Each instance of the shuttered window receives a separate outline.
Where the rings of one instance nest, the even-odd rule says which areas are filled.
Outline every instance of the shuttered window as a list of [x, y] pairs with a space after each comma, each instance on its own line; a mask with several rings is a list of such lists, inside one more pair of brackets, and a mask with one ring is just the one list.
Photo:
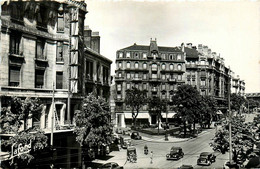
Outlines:
[[58, 62], [62, 62], [63, 60], [63, 42], [57, 42], [57, 56], [56, 61]]
[[16, 67], [10, 67], [9, 82], [9, 86], [19, 86], [20, 84], [20, 68]]

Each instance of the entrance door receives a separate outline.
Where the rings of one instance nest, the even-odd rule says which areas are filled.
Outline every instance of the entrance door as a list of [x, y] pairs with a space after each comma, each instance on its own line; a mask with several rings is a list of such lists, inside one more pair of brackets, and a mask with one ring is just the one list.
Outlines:
[[156, 124], [157, 120], [157, 116], [155, 115], [151, 115], [151, 124]]

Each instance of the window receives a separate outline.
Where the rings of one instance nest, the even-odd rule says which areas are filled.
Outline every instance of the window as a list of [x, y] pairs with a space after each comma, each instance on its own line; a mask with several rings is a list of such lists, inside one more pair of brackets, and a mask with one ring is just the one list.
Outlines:
[[63, 42], [57, 42], [57, 56], [56, 61], [58, 62], [62, 62], [63, 60]]
[[123, 58], [123, 53], [121, 52], [119, 52], [119, 58]]
[[170, 64], [170, 70], [173, 70], [174, 68], [173, 64]]
[[126, 85], [126, 89], [130, 89], [131, 88], [130, 83], [127, 83]]
[[121, 99], [121, 94], [117, 94], [117, 99]]
[[182, 67], [179, 63], [177, 67], [178, 70], [182, 70]]
[[9, 86], [14, 86], [16, 87], [20, 85], [20, 67], [10, 67], [9, 74]]
[[164, 54], [161, 55], [162, 59], [166, 59], [166, 55]]
[[182, 80], [182, 75], [178, 74], [178, 80]]
[[126, 54], [126, 58], [130, 58], [130, 52], [127, 52]]
[[121, 91], [121, 84], [117, 84], [117, 91]]
[[138, 69], [139, 67], [139, 66], [138, 62], [135, 62], [135, 68]]
[[163, 81], [164, 80], [166, 79], [166, 75], [164, 74], [161, 75]]
[[157, 77], [157, 74], [154, 74], [153, 72], [152, 77], [154, 79], [158, 78]]
[[130, 73], [127, 73], [127, 79], [130, 79], [131, 78]]
[[13, 33], [13, 31], [10, 37], [10, 54], [14, 54], [19, 55], [23, 54], [20, 52], [22, 52], [20, 48], [21, 36], [21, 34], [17, 33]]
[[64, 30], [64, 16], [63, 11], [59, 11], [58, 14], [57, 29], [58, 32], [63, 32]]
[[127, 68], [130, 68], [131, 66], [130, 62], [127, 62]]
[[205, 80], [201, 80], [201, 86], [205, 86], [206, 85], [206, 81]]
[[166, 93], [164, 91], [162, 94], [162, 99], [166, 99]]
[[120, 61], [118, 64], [118, 68], [122, 68], [122, 63]]
[[85, 77], [89, 80], [93, 80], [93, 62], [91, 62], [87, 60], [86, 63], [86, 76], [88, 77]]
[[102, 73], [103, 79], [103, 83], [108, 84], [109, 74], [109, 69], [107, 67], [103, 66], [103, 75]]
[[147, 59], [147, 53], [143, 53], [143, 59]]
[[178, 54], [177, 56], [177, 60], [181, 60], [181, 54]]
[[162, 84], [162, 90], [165, 90], [166, 88], [165, 84]]
[[44, 72], [46, 71], [42, 70], [35, 70], [35, 88], [43, 88], [44, 84]]
[[157, 64], [153, 63], [152, 66], [152, 70], [157, 70]]
[[41, 59], [45, 60], [46, 59], [46, 55], [44, 54], [46, 54], [44, 48], [45, 50], [45, 41], [43, 39], [39, 39], [37, 40], [36, 53], [36, 57], [37, 59]]
[[169, 56], [169, 60], [173, 60], [173, 55], [171, 53]]
[[147, 69], [147, 63], [144, 63], [143, 65], [143, 69]]
[[147, 80], [145, 79], [147, 79], [147, 74], [143, 74], [143, 79]]
[[162, 64], [162, 70], [165, 70], [166, 69], [166, 65], [164, 64]]
[[139, 58], [139, 54], [137, 53], [135, 53], [135, 57], [138, 58]]
[[143, 85], [143, 90], [147, 90], [147, 84], [145, 82]]
[[203, 60], [200, 61], [201, 65], [205, 65], [205, 61]]
[[138, 78], [139, 76], [139, 74], [137, 73], [135, 73], [135, 78]]
[[205, 90], [201, 90], [201, 95], [206, 95], [206, 91]]
[[122, 78], [120, 77], [122, 77], [122, 73], [120, 72], [118, 72], [118, 77]]
[[63, 72], [56, 72], [56, 89], [62, 89], [63, 87]]

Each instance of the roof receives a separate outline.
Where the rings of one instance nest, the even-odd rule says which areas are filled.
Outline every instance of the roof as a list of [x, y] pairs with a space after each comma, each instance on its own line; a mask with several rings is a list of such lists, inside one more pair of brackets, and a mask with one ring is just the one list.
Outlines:
[[184, 49], [186, 53], [186, 58], [198, 58], [199, 56], [199, 52], [195, 49], [191, 48], [193, 49], [186, 47], [184, 48], [186, 49]]
[[[150, 50], [150, 46], [140, 45], [138, 45], [134, 44], [134, 45], [121, 49], [122, 50], [134, 50], [139, 51], [137, 50], [142, 51], [148, 51]], [[161, 52], [182, 52], [181, 49], [180, 49], [177, 47], [168, 47], [158, 46], [158, 50]]]
[[183, 149], [180, 147], [176, 147], [174, 146], [170, 149]]
[[207, 152], [203, 152], [199, 155], [205, 156], [213, 153]]
[[90, 53], [95, 55], [96, 56], [97, 56], [102, 59], [108, 61], [110, 63], [112, 63], [112, 61], [104, 56], [100, 54], [92, 49], [88, 47], [85, 47], [84, 52]]

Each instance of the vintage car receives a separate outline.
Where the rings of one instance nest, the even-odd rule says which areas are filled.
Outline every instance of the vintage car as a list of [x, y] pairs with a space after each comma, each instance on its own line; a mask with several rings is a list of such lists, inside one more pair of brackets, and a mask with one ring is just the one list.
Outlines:
[[131, 137], [131, 139], [139, 140], [143, 139], [142, 138], [139, 134], [138, 132], [132, 132]]
[[182, 148], [180, 147], [172, 147], [169, 154], [166, 155], [166, 159], [168, 160], [172, 160], [170, 159], [175, 160], [180, 160], [178, 159], [183, 158], [184, 154]]
[[209, 152], [202, 152], [200, 155], [198, 161], [197, 159], [197, 164], [200, 165], [208, 165], [208, 166], [212, 164], [212, 163], [216, 161], [216, 157], [213, 153]]
[[179, 169], [194, 169], [192, 165], [181, 165], [183, 166], [179, 167]]
[[114, 162], [110, 162], [105, 164], [104, 164], [99, 168], [102, 169], [123, 169], [123, 167], [118, 165], [118, 164]]
[[127, 161], [134, 163], [138, 160], [137, 159], [136, 148], [133, 146], [129, 146], [127, 149]]

